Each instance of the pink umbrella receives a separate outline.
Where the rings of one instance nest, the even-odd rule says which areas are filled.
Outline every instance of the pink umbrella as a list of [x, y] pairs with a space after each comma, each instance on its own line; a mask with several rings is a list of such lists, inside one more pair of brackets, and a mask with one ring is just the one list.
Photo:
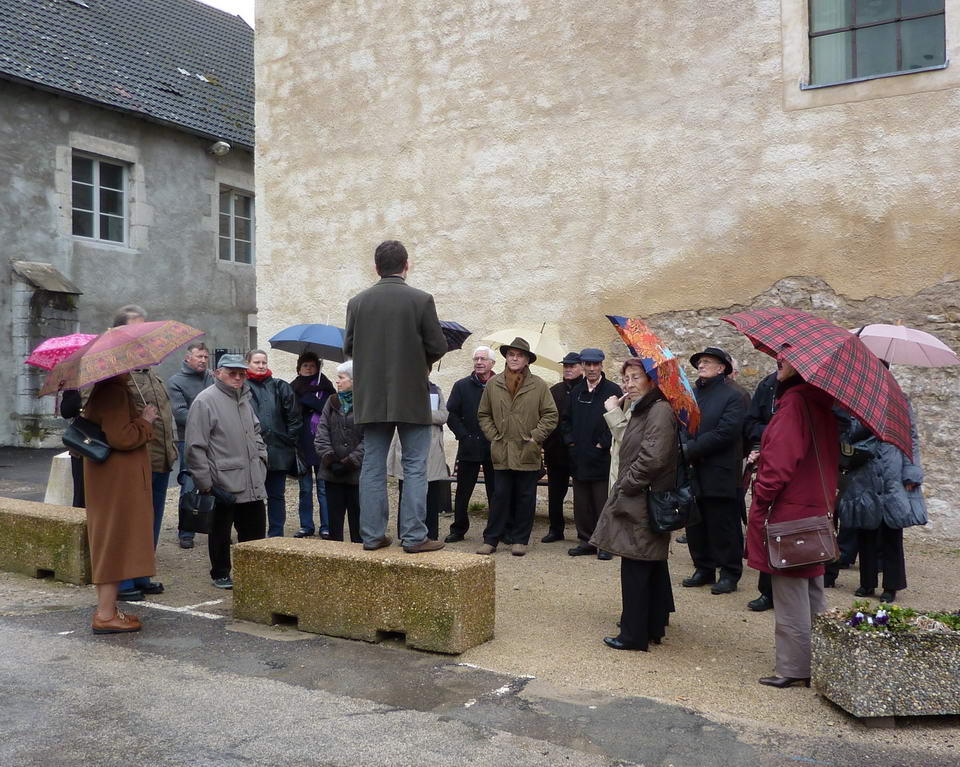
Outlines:
[[926, 332], [904, 326], [885, 324], [871, 324], [865, 326], [857, 333], [864, 344], [878, 357], [891, 364], [923, 366], [924, 367], [942, 367], [960, 365], [960, 357], [936, 337]]
[[97, 336], [91, 334], [74, 333], [67, 336], [48, 338], [36, 347], [25, 361], [25, 364], [29, 364], [48, 371], [61, 361]]
[[79, 389], [114, 376], [159, 364], [167, 356], [186, 343], [203, 334], [201, 331], [176, 321], [168, 320], [135, 324], [111, 328], [61, 361], [50, 371], [38, 395], [52, 394], [62, 389]]

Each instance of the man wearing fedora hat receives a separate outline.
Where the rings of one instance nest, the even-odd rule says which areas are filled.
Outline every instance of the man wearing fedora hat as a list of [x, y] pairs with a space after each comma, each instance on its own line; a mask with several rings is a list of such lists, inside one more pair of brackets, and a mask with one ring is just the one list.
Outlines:
[[558, 423], [558, 412], [547, 384], [540, 378], [530, 372], [529, 365], [537, 359], [525, 338], [516, 337], [510, 345], [501, 345], [500, 350], [506, 361], [505, 370], [491, 379], [484, 388], [477, 414], [480, 426], [489, 443], [495, 478], [494, 498], [483, 535], [484, 541], [477, 554], [492, 555], [501, 541], [512, 544], [512, 555], [523, 556], [526, 552], [535, 514], [537, 482], [542, 463], [541, 446]]
[[561, 432], [570, 454], [573, 483], [573, 496], [574, 517], [579, 543], [567, 551], [570, 556], [596, 554], [600, 560], [611, 560], [611, 554], [596, 549], [589, 544], [608, 496], [611, 457], [612, 435], [604, 417], [605, 410], [604, 403], [610, 396], [621, 397], [623, 393], [620, 387], [605, 377], [601, 366], [605, 357], [601, 349], [585, 348], [579, 353], [585, 377], [571, 391], [569, 399], [561, 418]]
[[743, 423], [746, 413], [742, 397], [733, 387], [726, 385], [725, 380], [734, 370], [730, 354], [717, 347], [708, 347], [690, 358], [690, 363], [698, 372], [694, 389], [701, 416], [699, 427], [695, 435], [685, 435], [685, 455], [692, 465], [694, 489], [701, 515], [701, 522], [686, 528], [688, 545], [695, 568], [693, 575], [681, 581], [683, 586], [694, 587], [712, 584], [711, 594], [725, 594], [735, 591], [741, 575], [744, 543], [740, 511], [740, 495]]
[[[567, 494], [571, 476], [571, 468], [569, 452], [564, 442], [559, 425], [550, 435], [544, 443], [544, 459], [547, 471], [548, 497], [549, 531], [541, 540], [546, 543], [564, 540], [565, 520], [563, 510], [563, 504]], [[559, 413], [565, 412], [571, 390], [584, 379], [579, 352], [570, 352], [565, 355], [561, 362], [563, 369], [563, 379], [549, 388]]]

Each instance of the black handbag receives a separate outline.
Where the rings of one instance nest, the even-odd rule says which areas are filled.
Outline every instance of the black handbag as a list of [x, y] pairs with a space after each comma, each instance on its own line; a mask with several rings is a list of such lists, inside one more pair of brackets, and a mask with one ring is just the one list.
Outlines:
[[180, 531], [208, 534], [211, 528], [215, 500], [212, 494], [201, 494], [196, 488], [185, 493], [180, 497], [179, 508], [179, 527]]
[[664, 533], [678, 530], [698, 521], [699, 516], [695, 498], [690, 484], [688, 469], [682, 443], [678, 430], [679, 455], [675, 487], [667, 490], [654, 491], [648, 488], [647, 495], [647, 509], [651, 530], [656, 533]]
[[95, 423], [81, 416], [76, 416], [64, 432], [62, 439], [64, 446], [83, 457], [96, 463], [103, 463], [110, 454], [111, 449], [101, 428]]

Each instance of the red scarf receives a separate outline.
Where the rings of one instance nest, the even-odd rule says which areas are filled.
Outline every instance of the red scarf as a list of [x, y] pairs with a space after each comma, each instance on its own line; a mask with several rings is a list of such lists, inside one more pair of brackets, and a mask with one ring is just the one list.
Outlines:
[[263, 381], [271, 377], [272, 377], [272, 371], [268, 368], [262, 373], [256, 373], [251, 369], [247, 369], [247, 378], [258, 382]]

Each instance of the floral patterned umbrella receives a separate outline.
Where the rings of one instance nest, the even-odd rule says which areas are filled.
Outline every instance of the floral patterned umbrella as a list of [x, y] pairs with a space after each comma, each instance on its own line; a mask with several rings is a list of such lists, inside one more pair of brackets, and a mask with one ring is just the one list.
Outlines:
[[641, 319], [607, 315], [633, 356], [640, 359], [647, 374], [657, 385], [673, 409], [678, 421], [685, 427], [688, 433], [693, 434], [697, 431], [700, 420], [700, 413], [693, 390], [682, 367], [672, 353], [649, 328]]
[[180, 347], [204, 333], [177, 321], [168, 320], [133, 324], [109, 329], [55, 365], [48, 375], [38, 395], [53, 394], [62, 389], [79, 389], [123, 373], [156, 365]]
[[55, 365], [89, 342], [97, 336], [93, 334], [74, 333], [69, 335], [47, 339], [37, 346], [26, 359], [25, 363], [48, 371], [52, 369]]

